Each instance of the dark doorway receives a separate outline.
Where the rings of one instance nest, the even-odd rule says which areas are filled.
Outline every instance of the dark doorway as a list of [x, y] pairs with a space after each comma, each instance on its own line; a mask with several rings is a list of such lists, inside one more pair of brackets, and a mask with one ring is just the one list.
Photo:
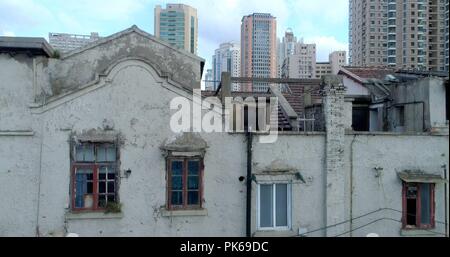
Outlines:
[[368, 107], [369, 106], [354, 106], [352, 110], [352, 127], [354, 131], [369, 131], [370, 125], [369, 127], [370, 115], [370, 111]]

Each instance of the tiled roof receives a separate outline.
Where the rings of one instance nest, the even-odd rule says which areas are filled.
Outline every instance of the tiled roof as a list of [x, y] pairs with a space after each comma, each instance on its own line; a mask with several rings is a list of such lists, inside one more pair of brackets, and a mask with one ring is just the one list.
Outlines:
[[342, 67], [346, 70], [361, 78], [365, 80], [368, 79], [377, 79], [384, 80], [386, 76], [386, 75], [391, 74], [391, 75], [395, 74], [396, 70], [391, 68], [385, 67], [355, 67], [345, 66], [347, 67]]
[[[311, 102], [314, 103], [317, 101], [322, 99], [321, 95], [320, 94], [320, 80], [314, 80], [314, 83], [309, 84], [307, 85], [293, 84], [289, 85], [290, 92], [283, 93], [284, 96], [294, 110], [299, 116], [303, 116], [304, 112], [305, 105], [304, 102], [304, 97], [305, 93], [309, 93], [311, 93]], [[310, 89], [306, 92], [305, 91], [305, 86], [310, 86]]]

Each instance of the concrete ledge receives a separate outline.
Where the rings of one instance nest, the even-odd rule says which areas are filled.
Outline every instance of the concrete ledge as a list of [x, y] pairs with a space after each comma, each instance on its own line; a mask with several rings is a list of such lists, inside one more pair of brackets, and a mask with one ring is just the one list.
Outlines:
[[165, 208], [161, 208], [160, 210], [162, 214], [163, 217], [168, 217], [187, 216], [207, 216], [208, 214], [207, 209], [189, 210], [168, 210]]
[[402, 229], [400, 232], [401, 236], [412, 237], [442, 237], [445, 235], [441, 235], [442, 232], [440, 232], [435, 229], [431, 229], [427, 230], [423, 229]]
[[65, 218], [68, 220], [76, 220], [95, 219], [119, 219], [123, 218], [123, 213], [112, 213], [96, 212], [76, 213], [68, 212], [70, 213], [66, 213]]
[[[326, 132], [318, 131], [313, 132], [295, 131], [276, 131], [278, 132], [274, 134], [285, 136], [283, 135], [290, 136], [288, 135], [295, 136], [322, 136], [326, 135]], [[265, 136], [270, 135], [270, 133], [264, 132], [259, 132], [255, 131], [251, 133], [255, 136]], [[233, 135], [244, 135], [247, 133], [242, 131], [234, 132], [231, 131], [226, 133]]]
[[428, 132], [370, 132], [354, 131], [346, 130], [345, 133], [345, 135], [357, 135], [376, 136], [448, 136], [448, 134], [436, 134]]
[[34, 136], [34, 132], [32, 131], [0, 131], [0, 136]]
[[299, 236], [297, 235], [299, 234], [292, 230], [262, 230], [258, 231], [255, 231], [253, 234], [254, 237], [288, 237]]

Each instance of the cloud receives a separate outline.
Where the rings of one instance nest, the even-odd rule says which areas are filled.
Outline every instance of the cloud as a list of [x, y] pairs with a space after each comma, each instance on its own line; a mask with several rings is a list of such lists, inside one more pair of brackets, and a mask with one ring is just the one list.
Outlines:
[[[184, 3], [194, 7], [198, 10], [199, 26], [199, 55], [207, 60], [206, 68], [211, 68], [210, 61], [215, 49], [222, 43], [230, 41], [240, 42], [240, 27], [242, 16], [257, 12], [271, 13], [277, 20], [277, 33], [279, 37], [283, 36], [285, 30], [290, 26], [298, 38], [302, 37], [309, 41], [315, 41], [318, 49], [318, 60], [326, 60], [330, 50], [346, 48], [348, 24], [348, 0], [279, 0], [275, 1], [271, 0], [174, 0], [169, 3]], [[103, 37], [136, 24], [153, 34], [153, 8], [158, 4], [164, 7], [168, 1], [162, 0], [66, 0], [62, 1], [46, 0], [0, 0], [0, 33], [11, 32], [25, 36], [45, 36], [50, 32], [87, 33], [94, 31], [99, 32]]]
[[336, 0], [332, 1], [328, 0], [291, 0], [277, 1], [243, 0], [214, 1], [206, 0], [187, 0], [183, 1], [179, 1], [190, 5], [198, 9], [199, 21], [199, 54], [207, 60], [206, 68], [211, 68], [211, 58], [215, 50], [221, 43], [231, 41], [240, 42], [240, 27], [242, 16], [257, 12], [265, 12], [270, 13], [277, 18], [277, 35], [281, 38], [288, 27], [292, 28], [298, 38], [302, 37], [306, 40], [314, 40], [317, 45], [318, 51], [318, 60], [328, 60], [328, 55], [331, 49], [347, 49], [348, 7], [348, 0]]
[[14, 32], [10, 31], [4, 31], [0, 34], [4, 36], [12, 37], [16, 36]]
[[[66, 10], [70, 10], [70, 13], [78, 17], [82, 17], [91, 19], [95, 20], [110, 21], [117, 21], [126, 20], [132, 18], [133, 14], [143, 9], [147, 4], [151, 4], [151, 1], [141, 0], [95, 0], [97, 1], [89, 0], [78, 0], [76, 1], [68, 1], [60, 11]], [[149, 14], [150, 19], [152, 14]]]
[[46, 23], [52, 19], [52, 13], [43, 5], [36, 2], [32, 0], [23, 0], [19, 1], [7, 0], [0, 0], [0, 26], [4, 29], [12, 28], [17, 29], [31, 28], [35, 28], [41, 25]]

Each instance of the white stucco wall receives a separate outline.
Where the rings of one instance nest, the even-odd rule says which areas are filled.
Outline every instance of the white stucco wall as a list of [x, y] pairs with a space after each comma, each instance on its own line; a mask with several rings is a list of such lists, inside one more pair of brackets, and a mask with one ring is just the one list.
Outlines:
[[[169, 102], [175, 95], [189, 97], [189, 93], [159, 77], [151, 66], [136, 60], [127, 60], [112, 69], [110, 75], [94, 85], [60, 99], [55, 100], [40, 108], [16, 107], [10, 102], [19, 99], [26, 105], [30, 95], [26, 90], [10, 90], [24, 82], [10, 78], [10, 85], [1, 84], [13, 97], [3, 98], [2, 113], [16, 111], [29, 114], [28, 118], [17, 117], [8, 121], [8, 126], [0, 127], [4, 130], [29, 128], [33, 133], [26, 135], [0, 135], [0, 236], [20, 235], [36, 236], [37, 215], [40, 235], [47, 236], [62, 236], [67, 231], [89, 236], [245, 236], [245, 212], [246, 188], [245, 181], [239, 181], [239, 176], [246, 176], [246, 140], [244, 134], [214, 133], [199, 134], [208, 144], [205, 157], [204, 190], [204, 205], [208, 214], [201, 216], [163, 217], [161, 208], [166, 202], [165, 160], [160, 149], [164, 140], [175, 135], [169, 128], [170, 111]], [[354, 217], [382, 208], [401, 210], [401, 183], [395, 172], [411, 168], [418, 168], [432, 172], [442, 172], [441, 164], [448, 166], [448, 136], [385, 134], [349, 134], [345, 136], [344, 159], [344, 168], [338, 172], [343, 175], [344, 186], [333, 190], [345, 196], [341, 216], [350, 218], [350, 209]], [[292, 177], [292, 228], [287, 231], [267, 233], [256, 232], [256, 187], [253, 187], [253, 204], [252, 209], [253, 235], [295, 236], [300, 228], [306, 228], [310, 231], [322, 228], [326, 225], [326, 191], [332, 181], [325, 181], [326, 134], [293, 134], [286, 133], [278, 135], [278, 141], [273, 144], [258, 143], [259, 135], [254, 138], [252, 167], [257, 176], [282, 167], [302, 174], [305, 184]], [[119, 197], [123, 206], [121, 215], [98, 215], [95, 219], [80, 215], [69, 215], [70, 155], [70, 135], [93, 129], [102, 129], [104, 119], [111, 123], [124, 140], [120, 147], [121, 176], [126, 168], [132, 170], [130, 177], [120, 179]], [[400, 223], [387, 220], [383, 220], [353, 232], [352, 236], [365, 236], [369, 231], [385, 236], [401, 236]], [[367, 224], [377, 218], [399, 219], [399, 213], [384, 211], [353, 221], [353, 229]], [[443, 186], [436, 186], [436, 221], [443, 221]], [[374, 167], [383, 167], [381, 176], [375, 177]], [[326, 231], [322, 229], [309, 236], [324, 236]], [[16, 69], [18, 74], [23, 70], [29, 72], [26, 67], [19, 65]], [[276, 179], [281, 175], [271, 174], [271, 178]], [[353, 183], [353, 193], [350, 199], [351, 185]], [[443, 230], [440, 224], [435, 231]]]
[[360, 96], [362, 95], [366, 96], [370, 96], [370, 94], [367, 88], [364, 87], [358, 83], [345, 76], [343, 76], [343, 81], [344, 85], [346, 88], [346, 93], [344, 93], [348, 96]]
[[[345, 167], [347, 176], [346, 197], [346, 203], [349, 217], [352, 210], [352, 217], [355, 218], [383, 208], [390, 208], [395, 210], [383, 210], [358, 219], [353, 222], [352, 228], [354, 229], [372, 222], [376, 222], [353, 232], [352, 236], [365, 236], [369, 233], [376, 233], [382, 236], [399, 236], [403, 233], [401, 229], [402, 193], [402, 183], [396, 173], [409, 169], [419, 169], [429, 173], [434, 173], [444, 175], [444, 170], [442, 165], [446, 165], [448, 174], [449, 155], [448, 146], [448, 136], [430, 136], [385, 134], [371, 135], [358, 134], [353, 135], [349, 134], [346, 138], [346, 149], [345, 153], [347, 160]], [[437, 184], [435, 188], [436, 221], [445, 222], [444, 197], [444, 184]], [[435, 232], [445, 233], [444, 224], [436, 222]], [[350, 196], [351, 174], [353, 174], [353, 201]], [[411, 231], [411, 235], [424, 233], [420, 231]], [[383, 168], [378, 176], [375, 168]], [[350, 201], [354, 207], [350, 211]], [[353, 151], [353, 164], [350, 162]], [[430, 232], [429, 235], [440, 235]], [[380, 218], [384, 220], [375, 221]], [[353, 144], [353, 150], [350, 149]]]

